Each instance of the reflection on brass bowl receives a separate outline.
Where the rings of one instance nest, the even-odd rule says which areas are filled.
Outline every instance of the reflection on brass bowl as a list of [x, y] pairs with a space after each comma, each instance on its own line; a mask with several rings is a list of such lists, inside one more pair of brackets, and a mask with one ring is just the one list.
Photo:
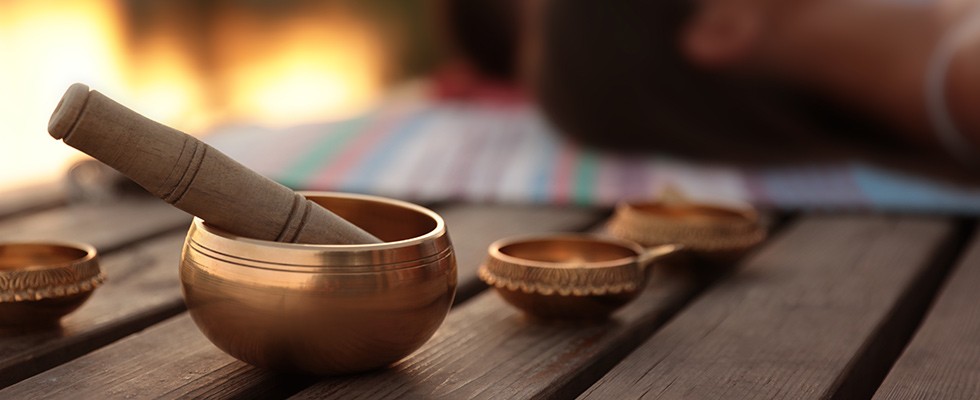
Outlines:
[[708, 261], [726, 261], [736, 258], [765, 239], [766, 231], [760, 224], [757, 212], [750, 206], [727, 206], [685, 201], [650, 201], [648, 202], [627, 202], [619, 204], [608, 226], [609, 233], [616, 237], [636, 242], [645, 246], [652, 246], [670, 243], [683, 245], [686, 253], [695, 255]]
[[646, 285], [648, 268], [656, 259], [679, 250], [678, 246], [668, 245], [645, 249], [635, 243], [613, 238], [581, 234], [557, 234], [551, 235], [516, 237], [499, 240], [489, 246], [487, 259], [478, 272], [481, 279], [493, 286], [506, 301], [533, 316], [548, 319], [603, 319], [638, 296]]
[[98, 262], [95, 248], [89, 245], [70, 243], [2, 243], [0, 247], [0, 328], [26, 328], [56, 326], [61, 318], [81, 306], [104, 280]]
[[429, 339], [445, 318], [455, 294], [457, 265], [443, 218], [429, 210], [409, 203], [379, 197], [332, 193], [303, 193], [310, 199], [381, 238], [386, 243], [357, 245], [315, 245], [282, 243], [237, 237], [209, 226], [200, 219], [195, 219], [187, 235], [181, 259], [180, 272], [186, 303], [197, 326], [220, 349], [241, 360], [257, 366], [281, 371], [314, 374], [344, 374], [384, 367], [408, 355]]

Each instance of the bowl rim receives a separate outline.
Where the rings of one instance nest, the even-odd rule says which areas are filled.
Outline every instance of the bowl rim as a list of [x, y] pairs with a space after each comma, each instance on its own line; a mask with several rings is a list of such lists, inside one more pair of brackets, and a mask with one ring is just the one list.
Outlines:
[[97, 257], [97, 249], [93, 246], [89, 244], [80, 242], [57, 240], [41, 240], [39, 241], [8, 241], [0, 242], [0, 248], [8, 246], [53, 247], [65, 248], [82, 251], [86, 254], [81, 257], [57, 263], [45, 264], [33, 264], [22, 267], [6, 268], [0, 268], [0, 275], [6, 272], [23, 271], [48, 271], [56, 269], [68, 268], [92, 261]]
[[313, 196], [318, 197], [333, 197], [382, 202], [410, 209], [430, 217], [436, 222], [436, 226], [430, 231], [422, 235], [397, 241], [367, 244], [321, 244], [289, 243], [258, 239], [236, 235], [207, 224], [204, 220], [195, 216], [192, 223], [199, 228], [211, 234], [239, 242], [265, 246], [299, 250], [310, 249], [314, 250], [333, 249], [342, 250], [347, 249], [368, 250], [396, 248], [419, 243], [438, 236], [446, 230], [444, 220], [432, 210], [409, 202], [380, 196], [339, 192], [317, 191], [297, 191], [305, 197]]
[[[424, 207], [408, 202], [380, 196], [334, 192], [300, 191], [306, 197], [328, 197], [359, 200], [382, 203], [410, 210], [430, 218], [436, 225], [424, 234], [402, 240], [369, 244], [317, 244], [287, 243], [256, 239], [236, 235], [208, 225], [200, 218], [194, 218], [185, 241], [185, 249], [189, 246], [202, 254], [246, 267], [304, 272], [327, 270], [339, 272], [361, 273], [381, 269], [390, 270], [394, 269], [413, 268], [418, 262], [439, 259], [449, 256], [452, 252], [445, 221], [436, 213]], [[343, 266], [325, 265], [324, 261], [333, 257], [342, 258], [349, 264]], [[400, 254], [390, 259], [378, 260], [377, 254]], [[438, 241], [447, 241], [446, 246], [432, 244]], [[270, 253], [276, 253], [275, 257], [269, 257]], [[418, 250], [405, 251], [413, 248]]]
[[[590, 233], [547, 233], [545, 234], [533, 234], [512, 236], [500, 239], [490, 244], [488, 248], [488, 256], [509, 264], [525, 267], [545, 269], [568, 269], [572, 267], [587, 269], [594, 269], [620, 267], [636, 263], [644, 253], [643, 247], [632, 241], [609, 236]], [[600, 242], [614, 245], [628, 249], [634, 252], [633, 256], [603, 261], [563, 262], [555, 262], [532, 260], [510, 255], [501, 251], [504, 247], [520, 243], [546, 241], [557, 241]]]
[[[523, 292], [529, 294], [572, 296], [599, 296], [637, 291], [645, 277], [645, 268], [641, 266], [641, 258], [645, 252], [643, 247], [634, 242], [605, 235], [590, 233], [554, 233], [550, 234], [524, 235], [508, 237], [492, 243], [488, 249], [487, 260], [479, 267], [478, 274], [481, 279], [497, 289]], [[512, 244], [539, 241], [555, 241], [598, 242], [623, 248], [631, 251], [636, 255], [603, 261], [557, 262], [532, 260], [502, 253], [501, 249]]]
[[[619, 202], [615, 207], [615, 217], [623, 218], [627, 213], [629, 218], [640, 219], [647, 221], [655, 221], [659, 223], [677, 223], [689, 226], [698, 225], [739, 224], [757, 224], [759, 219], [759, 213], [751, 204], [740, 201], [719, 202], [701, 201], [692, 201], [680, 203], [673, 203], [661, 200], [633, 200]], [[686, 208], [696, 214], [701, 211], [709, 215], [702, 215], [697, 219], [687, 219], [682, 222], [677, 221], [683, 218], [647, 210], [647, 208]]]
[[94, 246], [84, 243], [69, 241], [12, 241], [0, 243], [0, 246], [43, 246], [64, 248], [86, 252], [84, 256], [65, 261], [43, 265], [36, 264], [19, 267], [0, 269], [0, 304], [59, 298], [92, 292], [106, 280], [99, 264], [97, 250]]

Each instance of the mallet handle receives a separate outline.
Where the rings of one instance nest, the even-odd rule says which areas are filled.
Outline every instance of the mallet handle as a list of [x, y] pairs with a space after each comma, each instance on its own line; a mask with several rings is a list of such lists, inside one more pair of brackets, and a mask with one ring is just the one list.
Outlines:
[[222, 230], [245, 237], [282, 242], [319, 244], [354, 244], [381, 243], [379, 239], [286, 187], [260, 175], [192, 136], [153, 121], [119, 104], [96, 91], [90, 91], [86, 85], [76, 83], [69, 88], [51, 117], [48, 129], [52, 136], [116, 169], [142, 186], [154, 195]]

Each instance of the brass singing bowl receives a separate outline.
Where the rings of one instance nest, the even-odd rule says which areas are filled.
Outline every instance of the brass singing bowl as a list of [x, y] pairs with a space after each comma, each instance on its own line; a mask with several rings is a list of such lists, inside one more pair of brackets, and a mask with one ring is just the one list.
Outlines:
[[197, 326], [220, 349], [241, 360], [260, 367], [287, 372], [334, 375], [364, 371], [386, 366], [410, 354], [430, 338], [445, 318], [453, 300], [457, 283], [455, 258], [444, 220], [434, 212], [413, 204], [379, 197], [337, 193], [309, 192], [305, 196], [382, 239], [385, 243], [356, 245], [318, 245], [282, 243], [238, 237], [209, 226], [199, 218], [194, 220], [187, 235], [180, 263], [180, 274], [186, 303]]
[[61, 318], [81, 306], [104, 280], [97, 258], [96, 249], [90, 245], [75, 243], [26, 243], [0, 243], [0, 328], [44, 327], [57, 325]]
[[686, 201], [640, 201], [619, 203], [607, 227], [610, 234], [619, 238], [636, 242], [644, 246], [653, 246], [670, 243], [680, 244], [684, 246], [685, 252], [706, 261], [730, 261], [737, 258], [766, 238], [766, 230], [760, 223], [758, 213], [750, 206], [719, 205]]
[[680, 246], [666, 245], [646, 249], [633, 242], [609, 237], [583, 234], [557, 234], [551, 235], [512, 237], [500, 240], [490, 245], [485, 263], [480, 268], [478, 276], [498, 291], [505, 301], [533, 316], [545, 319], [603, 319], [638, 296], [646, 286], [650, 266], [657, 260], [678, 250]]

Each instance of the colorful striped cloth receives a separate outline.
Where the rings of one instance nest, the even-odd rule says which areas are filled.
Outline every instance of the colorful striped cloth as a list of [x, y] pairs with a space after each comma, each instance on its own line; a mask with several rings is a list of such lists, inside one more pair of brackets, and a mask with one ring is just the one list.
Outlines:
[[421, 202], [453, 200], [489, 202], [572, 204], [609, 206], [621, 200], [650, 198], [671, 185], [694, 199], [714, 201], [747, 201], [759, 206], [784, 209], [875, 210], [980, 214], [980, 187], [960, 187], [856, 161], [767, 168], [747, 168], [734, 165], [695, 163], [664, 155], [628, 156], [582, 148], [562, 138], [531, 105], [493, 106], [415, 99], [393, 100], [360, 117], [334, 123], [312, 124], [277, 131], [253, 126], [227, 126], [204, 138], [210, 144], [255, 170], [296, 189], [369, 193]]

